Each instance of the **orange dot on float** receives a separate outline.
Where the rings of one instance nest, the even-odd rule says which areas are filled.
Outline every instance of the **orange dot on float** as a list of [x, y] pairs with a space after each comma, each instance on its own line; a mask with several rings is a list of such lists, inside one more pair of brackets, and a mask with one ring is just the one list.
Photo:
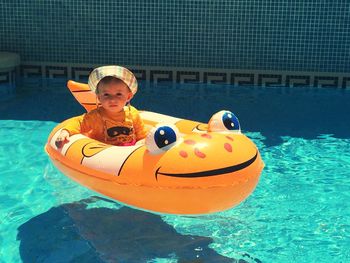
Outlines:
[[196, 142], [193, 140], [185, 140], [184, 143], [190, 145], [194, 145]]
[[227, 136], [225, 137], [231, 141], [233, 141], [233, 138], [229, 136]]
[[187, 158], [188, 156], [187, 152], [182, 150], [179, 152], [179, 155], [184, 158]]
[[229, 152], [232, 152], [232, 147], [229, 143], [225, 143], [224, 146], [225, 150]]
[[195, 148], [194, 151], [195, 155], [200, 158], [204, 158], [207, 156], [197, 148]]
[[212, 136], [206, 133], [204, 134], [202, 134], [201, 137], [209, 139], [213, 138], [212, 137]]

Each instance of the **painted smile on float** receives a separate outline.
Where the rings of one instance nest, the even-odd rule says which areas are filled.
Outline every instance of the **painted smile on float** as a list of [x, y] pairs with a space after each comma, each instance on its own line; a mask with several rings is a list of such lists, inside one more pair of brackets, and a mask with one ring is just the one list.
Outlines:
[[156, 171], [155, 175], [156, 179], [159, 175], [169, 176], [172, 177], [191, 178], [202, 177], [215, 176], [230, 173], [236, 172], [245, 168], [249, 166], [257, 159], [258, 153], [256, 150], [256, 154], [250, 159], [242, 163], [237, 164], [230, 166], [211, 170], [203, 171], [188, 173], [169, 173], [160, 171], [161, 167], [159, 167]]

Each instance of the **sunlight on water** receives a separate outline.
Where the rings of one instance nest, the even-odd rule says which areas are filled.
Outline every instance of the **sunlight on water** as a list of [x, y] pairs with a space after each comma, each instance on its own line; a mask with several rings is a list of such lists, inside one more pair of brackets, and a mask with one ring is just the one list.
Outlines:
[[260, 132], [250, 132], [246, 133], [258, 146], [266, 166], [257, 187], [251, 196], [237, 207], [220, 213], [196, 217], [168, 215], [156, 215], [128, 208], [104, 198], [73, 182], [58, 171], [50, 162], [44, 151], [44, 145], [48, 135], [56, 122], [35, 120], [29, 121], [5, 119], [0, 121], [0, 168], [1, 172], [0, 189], [0, 262], [53, 262], [68, 260], [67, 253], [74, 259], [84, 262], [112, 262], [118, 258], [123, 262], [175, 262], [179, 259], [187, 260], [206, 259], [210, 262], [230, 262], [240, 259], [245, 262], [348, 262], [350, 258], [350, 153], [349, 149], [350, 139], [337, 137], [331, 134], [322, 134], [305, 138], [301, 136], [279, 136], [279, 143], [274, 143]]

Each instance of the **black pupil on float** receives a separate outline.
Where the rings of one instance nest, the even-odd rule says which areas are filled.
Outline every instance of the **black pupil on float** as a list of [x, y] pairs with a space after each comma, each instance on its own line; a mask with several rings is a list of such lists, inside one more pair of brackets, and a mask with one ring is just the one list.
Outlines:
[[157, 129], [154, 135], [155, 142], [158, 147], [161, 148], [162, 148], [176, 141], [176, 135], [175, 131], [171, 128], [167, 126], [162, 126]]
[[228, 130], [238, 130], [239, 128], [239, 123], [237, 117], [232, 113], [225, 113], [222, 118], [224, 125]]

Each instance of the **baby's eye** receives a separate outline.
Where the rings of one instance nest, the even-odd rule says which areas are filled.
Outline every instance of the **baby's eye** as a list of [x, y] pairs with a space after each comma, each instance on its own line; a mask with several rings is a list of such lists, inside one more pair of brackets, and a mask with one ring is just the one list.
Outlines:
[[240, 124], [238, 119], [232, 112], [228, 111], [220, 111], [212, 116], [208, 123], [208, 131], [214, 132], [227, 131], [240, 132]]
[[176, 126], [171, 124], [163, 124], [165, 125], [160, 125], [153, 128], [147, 135], [145, 143], [148, 150], [153, 154], [158, 154], [166, 151], [172, 147], [176, 142], [179, 138], [179, 132]]

